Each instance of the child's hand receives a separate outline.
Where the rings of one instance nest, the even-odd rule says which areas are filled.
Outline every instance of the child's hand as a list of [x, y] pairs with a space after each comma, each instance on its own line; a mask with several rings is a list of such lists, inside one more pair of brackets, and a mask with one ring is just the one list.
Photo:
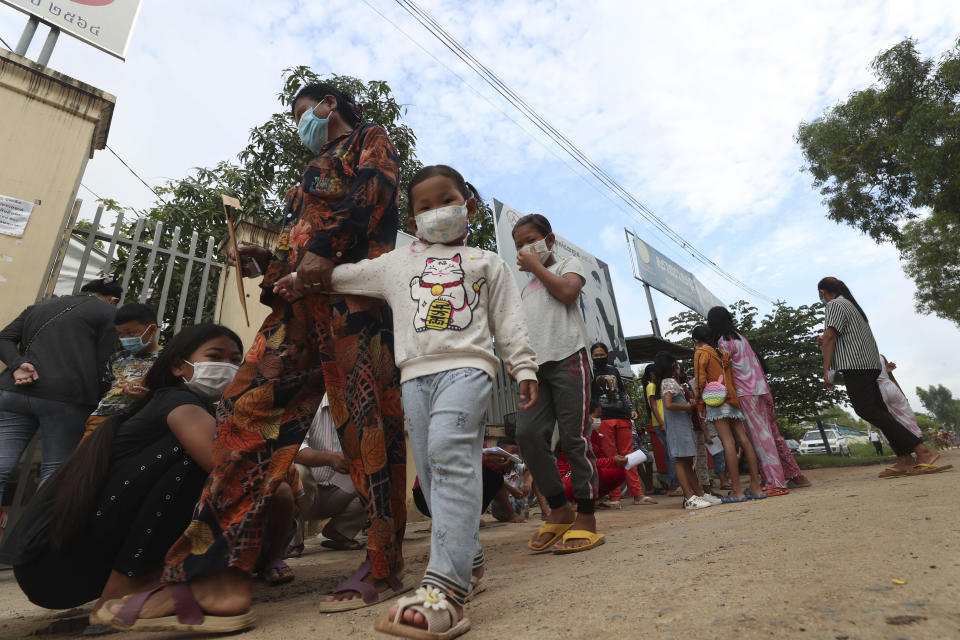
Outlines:
[[293, 272], [277, 280], [273, 288], [273, 292], [283, 297], [288, 302], [293, 302], [304, 296], [304, 290], [301, 282], [297, 276], [297, 272]]
[[706, 444], [713, 444], [713, 439], [708, 433], [704, 432], [704, 440]]
[[123, 384], [123, 389], [127, 395], [133, 398], [138, 399], [145, 397], [149, 391], [148, 387], [143, 386], [143, 378], [138, 378], [140, 379], [131, 380]]
[[536, 267], [541, 265], [539, 258], [536, 252], [522, 249], [518, 253], [517, 264], [520, 271], [527, 272], [532, 272]]
[[518, 407], [523, 410], [530, 409], [536, 405], [538, 394], [538, 385], [537, 381], [531, 380], [524, 380], [519, 383], [519, 402]]
[[614, 462], [616, 466], [621, 467], [626, 467], [627, 463], [627, 459], [626, 456], [620, 455], [615, 455], [614, 458]]

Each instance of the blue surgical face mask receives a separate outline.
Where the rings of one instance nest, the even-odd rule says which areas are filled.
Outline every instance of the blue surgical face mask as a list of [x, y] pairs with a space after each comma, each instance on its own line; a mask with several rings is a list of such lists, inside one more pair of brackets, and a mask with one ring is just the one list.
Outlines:
[[298, 129], [300, 138], [303, 144], [315, 154], [319, 154], [321, 150], [328, 140], [329, 113], [327, 118], [318, 118], [314, 112], [315, 107], [304, 112], [298, 124]]
[[143, 338], [150, 330], [149, 326], [140, 336], [132, 337], [124, 337], [120, 338], [121, 345], [126, 352], [133, 354], [137, 354], [149, 345], [151, 341], [143, 342]]

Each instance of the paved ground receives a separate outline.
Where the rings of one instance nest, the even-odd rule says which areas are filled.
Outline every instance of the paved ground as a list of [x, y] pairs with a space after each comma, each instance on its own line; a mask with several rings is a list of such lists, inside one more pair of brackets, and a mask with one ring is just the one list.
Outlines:
[[[628, 506], [621, 512], [601, 512], [600, 519], [608, 544], [589, 552], [564, 556], [530, 554], [523, 545], [537, 524], [510, 525], [488, 522], [481, 534], [489, 560], [490, 589], [467, 609], [475, 627], [466, 638], [558, 639], [637, 637], [688, 639], [711, 638], [802, 638], [830, 640], [960, 638], [960, 470], [933, 476], [887, 480], [876, 479], [877, 466], [809, 471], [814, 487], [760, 502], [719, 506], [690, 514], [679, 510], [679, 499], [668, 499], [658, 506]], [[374, 617], [385, 615], [387, 604], [349, 613], [321, 615], [314, 610], [317, 598], [354, 569], [361, 552], [333, 552], [311, 545], [303, 558], [292, 562], [299, 580], [273, 590], [260, 583], [255, 591], [258, 626], [241, 637], [271, 639], [384, 638], [372, 630]], [[0, 638], [15, 638], [69, 628], [82, 610], [54, 614], [27, 603], [8, 571], [0, 574]], [[411, 525], [406, 548], [411, 571], [423, 570], [429, 532], [424, 522]], [[945, 452], [943, 460], [960, 466], [960, 452]], [[129, 638], [163, 638], [168, 636], [137, 634]], [[66, 630], [53, 637], [75, 637]]]

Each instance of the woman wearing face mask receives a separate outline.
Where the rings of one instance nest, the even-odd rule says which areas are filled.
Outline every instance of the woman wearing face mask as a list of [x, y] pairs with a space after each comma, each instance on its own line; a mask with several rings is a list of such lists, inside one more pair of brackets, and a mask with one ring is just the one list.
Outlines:
[[[638, 415], [625, 389], [619, 370], [610, 362], [607, 345], [597, 342], [590, 347], [594, 378], [590, 398], [596, 399], [601, 408], [601, 419], [600, 430], [603, 437], [605, 453], [609, 458], [616, 455], [625, 456], [633, 452], [633, 422]], [[636, 468], [632, 468], [626, 471], [626, 483], [634, 504], [642, 504], [643, 491]], [[621, 493], [619, 485], [609, 492], [610, 506], [617, 509], [621, 508]]]
[[32, 603], [48, 608], [65, 609], [98, 599], [90, 620], [95, 623], [97, 610], [103, 602], [158, 583], [165, 553], [187, 525], [208, 472], [213, 466], [213, 439], [217, 429], [212, 407], [234, 376], [241, 358], [241, 341], [231, 330], [215, 324], [201, 324], [182, 330], [160, 354], [144, 380], [150, 392], [124, 413], [111, 417], [81, 444], [28, 507], [3, 547], [3, 560], [12, 564], [19, 584]]
[[[534, 551], [544, 551], [555, 545], [554, 553], [573, 553], [593, 548], [604, 543], [604, 536], [596, 531], [595, 504], [598, 493], [598, 477], [596, 459], [588, 441], [592, 426], [588, 410], [591, 369], [588, 356], [586, 327], [577, 303], [585, 281], [583, 264], [576, 258], [557, 259], [553, 252], [555, 238], [549, 221], [541, 214], [530, 214], [519, 219], [513, 229], [519, 269], [531, 275], [521, 294], [531, 340], [538, 363], [539, 401], [535, 407], [518, 412], [517, 437], [524, 458], [538, 488], [546, 498], [550, 508], [550, 515], [527, 545]], [[559, 430], [560, 446], [571, 468], [572, 493], [576, 499], [576, 513], [568, 501], [549, 443], [555, 426]]]
[[[353, 99], [331, 85], [322, 83], [303, 86], [291, 103], [291, 113], [302, 143], [315, 155], [288, 196], [283, 226], [275, 251], [244, 245], [237, 257], [249, 275], [263, 271], [261, 302], [271, 307], [218, 414], [218, 440], [216, 464], [191, 524], [169, 553], [163, 579], [166, 586], [154, 594], [142, 594], [113, 622], [117, 627], [230, 632], [249, 626], [254, 564], [263, 545], [263, 517], [294, 459], [325, 392], [362, 502], [370, 519], [366, 558], [354, 575], [319, 604], [323, 612], [368, 607], [405, 590], [401, 546], [405, 524], [405, 451], [399, 377], [394, 362], [390, 312], [383, 302], [360, 296], [327, 294], [334, 265], [378, 257], [394, 248], [398, 227], [398, 153], [383, 126], [360, 122], [361, 110]], [[273, 292], [276, 283], [295, 271], [305, 295], [291, 302]], [[185, 623], [197, 617], [188, 612], [203, 611], [203, 625]]]

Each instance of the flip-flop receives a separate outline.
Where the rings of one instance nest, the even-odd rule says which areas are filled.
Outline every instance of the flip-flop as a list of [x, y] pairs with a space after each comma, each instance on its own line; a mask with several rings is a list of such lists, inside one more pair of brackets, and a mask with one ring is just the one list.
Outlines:
[[384, 592], [378, 592], [376, 588], [362, 580], [372, 571], [369, 561], [364, 561], [352, 576], [340, 584], [332, 591], [332, 595], [353, 591], [361, 594], [361, 598], [335, 601], [321, 601], [318, 608], [321, 613], [353, 610], [368, 607], [393, 598], [413, 588], [417, 581], [410, 575], [405, 575], [399, 579], [396, 572], [387, 577], [388, 587]]
[[538, 531], [538, 537], [544, 534], [550, 534], [553, 536], [544, 544], [540, 546], [535, 546], [532, 541], [528, 541], [528, 547], [535, 552], [541, 552], [548, 549], [559, 541], [563, 536], [572, 526], [573, 522], [569, 523], [562, 523], [556, 524], [546, 523], [541, 525]]
[[[470, 620], [464, 615], [458, 622], [456, 612], [444, 593], [433, 587], [419, 587], [415, 595], [403, 598], [398, 601], [396, 611], [392, 619], [377, 619], [374, 624], [376, 630], [386, 634], [419, 640], [451, 640], [470, 630]], [[408, 608], [423, 615], [427, 623], [427, 629], [418, 628], [401, 622], [403, 614]]]
[[885, 478], [902, 477], [908, 475], [909, 472], [895, 467], [888, 467], [877, 476], [880, 478]]
[[[203, 633], [227, 633], [239, 631], [254, 626], [255, 618], [251, 610], [237, 616], [214, 616], [205, 614], [196, 599], [187, 583], [173, 583], [162, 585], [152, 590], [137, 594], [125, 603], [120, 600], [113, 600], [105, 602], [96, 614], [102, 621], [115, 629], [123, 631], [184, 632], [196, 631]], [[140, 619], [139, 615], [144, 605], [150, 596], [164, 588], [170, 588], [175, 610], [175, 615], [152, 619]], [[115, 615], [111, 610], [111, 606], [122, 605]]]
[[[273, 586], [278, 586], [293, 581], [295, 578], [293, 571], [283, 560], [275, 560], [270, 562], [261, 570], [260, 574], [268, 585]], [[275, 577], [270, 577], [270, 570], [272, 570]], [[285, 574], [284, 570], [288, 571]]]
[[793, 479], [788, 479], [787, 484], [788, 488], [806, 488], [812, 486], [812, 483], [808, 481], [808, 482], [804, 483], [800, 483]]
[[932, 474], [946, 471], [953, 468], [953, 465], [946, 465], [938, 466], [927, 463], [919, 463], [914, 466], [912, 470], [905, 474], [911, 476]]
[[648, 505], [653, 504], [658, 504], [658, 501], [648, 496], [642, 496], [639, 500], [634, 502], [634, 504]]
[[767, 498], [767, 495], [764, 493], [755, 494], [749, 491], [749, 489], [745, 489], [744, 492], [745, 497], [750, 500], [758, 500]]
[[566, 554], [575, 553], [588, 550], [601, 545], [605, 543], [605, 536], [601, 533], [596, 533], [584, 530], [570, 530], [562, 536], [564, 545], [571, 540], [588, 540], [589, 544], [572, 548], [554, 549], [553, 554]]
[[338, 551], [352, 551], [364, 548], [362, 544], [355, 540], [350, 539], [348, 540], [341, 540], [325, 539], [320, 543], [323, 547]]
[[745, 495], [744, 497], [738, 498], [731, 495], [731, 493], [727, 493], [727, 494], [721, 497], [721, 502], [725, 504], [734, 503], [742, 503], [747, 501], [750, 499]]
[[766, 486], [762, 488], [767, 497], [773, 497], [787, 495], [790, 493], [789, 489], [770, 486]]

